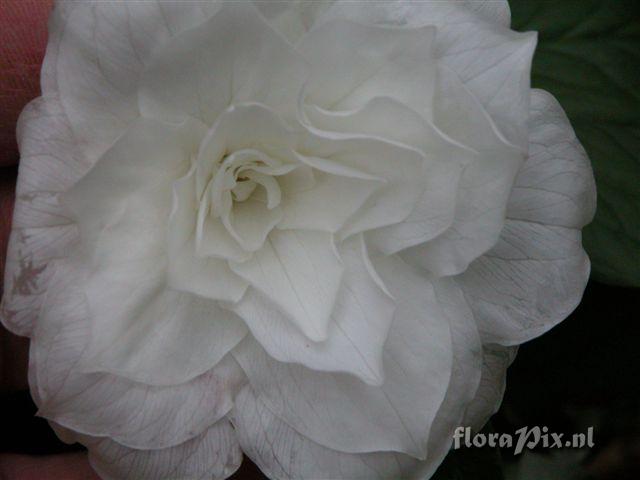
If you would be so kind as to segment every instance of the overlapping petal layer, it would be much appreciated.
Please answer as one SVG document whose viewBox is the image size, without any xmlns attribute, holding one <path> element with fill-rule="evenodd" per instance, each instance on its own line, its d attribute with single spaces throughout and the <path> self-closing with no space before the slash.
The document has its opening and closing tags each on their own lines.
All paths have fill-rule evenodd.
<svg viewBox="0 0 640 480">
<path fill-rule="evenodd" d="M 594 186 L 588 162 L 559 106 L 547 93 L 529 90 L 529 68 L 536 35 L 511 32 L 507 2 L 401 2 L 353 2 L 214 2 L 68 3 L 56 7 L 43 74 L 43 96 L 24 110 L 19 130 L 22 159 L 2 318 L 9 329 L 32 336 L 30 383 L 38 408 L 65 441 L 79 440 L 90 448 L 93 467 L 103 478 L 226 478 L 240 465 L 240 447 L 272 478 L 424 478 L 432 475 L 450 448 L 453 430 L 461 424 L 479 428 L 499 405 L 515 345 L 546 331 L 576 306 L 588 275 L 588 260 L 580 245 L 580 229 L 593 216 Z"/>
</svg>

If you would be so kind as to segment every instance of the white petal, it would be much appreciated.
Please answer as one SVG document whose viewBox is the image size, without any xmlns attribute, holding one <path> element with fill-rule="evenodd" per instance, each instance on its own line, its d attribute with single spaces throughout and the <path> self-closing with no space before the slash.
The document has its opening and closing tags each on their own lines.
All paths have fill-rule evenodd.
<svg viewBox="0 0 640 480">
<path fill-rule="evenodd" d="M 409 0 L 394 2 L 378 2 L 374 3 L 360 2 L 334 2 L 328 11 L 321 12 L 313 19 L 317 24 L 337 18 L 347 18 L 364 23 L 390 25 L 407 26 L 434 25 L 441 26 L 447 23 L 460 23 L 465 20 L 468 24 L 484 20 L 508 28 L 510 24 L 510 10 L 507 0 L 473 0 L 417 2 Z"/>
<path fill-rule="evenodd" d="M 139 77 L 145 65 L 149 60 L 152 49 L 168 40 L 172 36 L 203 21 L 211 13 L 206 13 L 198 6 L 198 2 L 144 2 L 128 5 L 118 5 L 107 2 L 71 2 L 67 5 L 54 9 L 49 28 L 51 37 L 43 71 L 43 95 L 48 95 L 52 90 L 59 93 L 75 136 L 89 158 L 96 159 L 127 127 L 139 114 L 136 99 Z"/>
<path fill-rule="evenodd" d="M 309 158 L 328 158 L 332 164 L 344 165 L 352 171 L 361 172 L 384 182 L 368 199 L 360 210 L 349 219 L 339 233 L 339 237 L 344 239 L 351 235 L 375 228 L 397 223 L 408 217 L 424 190 L 423 174 L 429 163 L 424 154 L 418 150 L 396 143 L 368 136 L 356 135 L 342 136 L 314 129 L 313 135 L 308 138 L 306 147 L 313 155 Z"/>
<path fill-rule="evenodd" d="M 585 152 L 575 135 L 562 108 L 552 95 L 542 90 L 532 90 L 531 100 L 529 158 L 516 179 L 507 208 L 507 216 L 513 219 L 538 222 L 572 228 L 581 228 L 592 220 L 595 209 L 595 187 L 592 170 Z"/>
<path fill-rule="evenodd" d="M 57 193 L 70 187 L 84 174 L 89 167 L 79 154 L 64 110 L 57 99 L 38 98 L 25 107 L 18 122 L 17 136 L 21 154 L 12 225 L 5 266 L 4 292 L 0 316 L 4 325 L 16 334 L 27 335 L 31 331 L 41 305 L 50 274 L 46 269 L 48 263 L 53 259 L 66 255 L 77 238 L 77 230 L 72 221 L 59 205 Z"/>
<path fill-rule="evenodd" d="M 241 278 L 230 269 L 227 261 L 220 258 L 210 257 L 203 258 L 196 255 L 196 249 L 194 241 L 190 241 L 179 250 L 173 252 L 169 266 L 167 280 L 169 287 L 176 290 L 200 296 L 206 299 L 235 302 L 241 299 L 249 284 Z"/>
<path fill-rule="evenodd" d="M 131 315 L 128 322 L 109 326 L 95 325 L 92 331 L 101 336 L 100 342 L 93 342 L 91 350 L 98 353 L 84 361 L 83 370 L 88 372 L 95 371 L 110 372 L 152 385 L 171 385 L 188 380 L 203 373 L 220 361 L 246 334 L 246 328 L 239 318 L 220 307 L 214 302 L 190 295 L 168 291 L 158 295 L 142 308 L 143 312 L 139 316 Z M 125 335 L 120 329 L 128 327 Z"/>
<path fill-rule="evenodd" d="M 580 231 L 576 230 L 507 219 L 501 238 L 495 248 L 471 264 L 468 270 L 457 279 L 470 301 L 484 341 L 512 345 L 522 343 L 543 333 L 568 316 L 579 303 L 589 275 L 590 267 L 589 260 L 582 248 Z"/>
<path fill-rule="evenodd" d="M 389 257 L 382 264 L 376 262 L 376 267 L 397 302 L 396 315 L 385 346 L 384 357 L 385 380 L 383 386 L 371 386 L 352 376 L 336 373 L 315 372 L 304 367 L 275 361 L 255 344 L 242 343 L 234 353 L 259 397 L 272 412 L 304 436 L 323 446 L 344 452 L 359 453 L 378 451 L 394 451 L 407 453 L 418 458 L 425 458 L 430 427 L 445 396 L 451 375 L 452 363 L 451 339 L 448 321 L 440 309 L 430 284 L 425 277 L 396 259 Z"/>
<path fill-rule="evenodd" d="M 537 34 L 533 32 L 521 33 L 512 31 L 494 24 L 479 22 L 470 27 L 463 22 L 458 23 L 447 23 L 438 30 L 438 51 L 442 62 L 456 72 L 464 84 L 479 100 L 495 121 L 501 131 L 510 142 L 526 150 L 528 142 L 527 137 L 527 117 L 529 110 L 529 98 L 532 57 L 537 43 Z"/>
<path fill-rule="evenodd" d="M 214 257 L 238 261 L 243 261 L 248 259 L 249 255 L 229 233 L 227 229 L 219 219 L 203 221 L 203 229 L 201 242 L 196 245 L 196 255 L 199 257 Z"/>
<path fill-rule="evenodd" d="M 293 112 L 298 93 L 307 74 L 305 63 L 290 45 L 265 23 L 259 14 L 251 4 L 234 2 L 224 4 L 219 12 L 193 29 L 176 36 L 157 50 L 142 76 L 138 98 L 141 111 L 144 115 L 156 118 L 180 118 L 185 114 L 192 115 L 211 125 L 228 106 L 233 104 L 254 101 L 277 107 L 280 112 Z"/>
<path fill-rule="evenodd" d="M 429 242 L 406 249 L 401 253 L 408 262 L 422 267 L 437 275 L 454 275 L 464 271 L 472 261 L 492 247 L 498 241 L 503 225 L 507 200 L 520 163 L 520 158 L 496 153 L 493 157 L 485 156 L 481 161 L 477 161 L 466 167 L 461 176 L 456 206 L 456 213 L 451 227 Z"/>
<path fill-rule="evenodd" d="M 336 4 L 316 22 L 321 23 L 337 19 L 350 19 L 371 24 L 396 25 L 407 27 L 435 26 L 437 30 L 435 41 L 435 55 L 446 65 L 454 70 L 495 120 L 500 129 L 509 141 L 526 151 L 527 143 L 527 128 L 526 121 L 528 112 L 531 62 L 536 43 L 536 33 L 518 33 L 508 29 L 508 8 L 503 1 L 497 2 L 482 1 L 462 2 L 379 2 L 373 5 L 366 2 L 341 2 Z"/>
<path fill-rule="evenodd" d="M 455 429 L 464 424 L 463 419 L 467 408 L 476 396 L 480 386 L 482 370 L 482 347 L 479 333 L 472 313 L 462 292 L 452 279 L 443 278 L 434 280 L 433 284 L 438 301 L 450 322 L 453 352 L 453 361 L 450 384 L 443 402 L 431 427 L 427 450 L 427 457 L 415 470 L 418 478 L 430 478 L 440 465 L 448 453 L 453 440 Z"/>
<path fill-rule="evenodd" d="M 460 425 L 469 426 L 475 431 L 480 431 L 489 420 L 491 416 L 497 412 L 502 402 L 506 386 L 507 369 L 516 357 L 517 347 L 505 347 L 497 345 L 485 345 L 483 355 L 482 374 L 479 386 L 475 396 L 470 404 Z"/>
<path fill-rule="evenodd" d="M 299 1 L 271 1 L 267 2 L 259 0 L 254 0 L 255 4 L 270 25 L 286 37 L 289 42 L 293 44 L 312 26 L 317 17 L 321 15 L 326 9 L 330 7 L 334 0 Z"/>
<path fill-rule="evenodd" d="M 405 479 L 414 478 L 415 467 L 418 462 L 409 456 L 390 452 L 379 452 L 364 454 L 350 454 L 323 447 L 300 434 L 272 413 L 248 386 L 236 397 L 236 407 L 232 418 L 240 444 L 244 452 L 258 465 L 262 472 L 270 478 L 287 479 L 317 479 L 321 478 L 359 480 Z"/>
<path fill-rule="evenodd" d="M 234 262 L 230 263 L 232 270 L 272 301 L 314 342 L 326 339 L 329 322 L 340 286 L 343 268 L 332 247 L 332 239 L 330 234 L 310 231 L 273 230 L 263 248 L 248 261 L 240 263 Z"/>
<path fill-rule="evenodd" d="M 103 228 L 112 223 L 126 206 L 129 198 L 135 196 L 141 202 L 149 206 L 154 215 L 168 215 L 172 199 L 171 186 L 173 181 L 184 175 L 189 168 L 190 159 L 204 133 L 203 127 L 196 122 L 186 121 L 179 125 L 171 125 L 147 119 L 141 118 L 134 122 L 129 128 L 84 177 L 62 196 L 62 200 L 79 225 L 83 243 L 94 241 Z M 166 220 L 159 220 L 160 224 L 166 226 Z"/>
<path fill-rule="evenodd" d="M 244 156 L 250 151 L 268 164 L 276 162 L 276 158 L 269 157 L 270 150 L 276 145 L 282 148 L 275 157 L 289 161 L 293 164 L 298 163 L 291 149 L 297 142 L 298 133 L 286 125 L 280 115 L 266 106 L 255 103 L 247 104 L 233 105 L 225 110 L 217 119 L 202 142 L 197 157 L 197 172 L 196 179 L 198 195 L 201 195 L 216 167 L 222 163 L 224 155 L 234 153 L 238 156 Z M 244 154 L 236 153 L 244 150 Z M 290 164 L 284 167 L 291 168 Z"/>
<path fill-rule="evenodd" d="M 567 316 L 580 301 L 590 270 L 589 261 L 581 245 L 581 236 L 578 228 L 591 218 L 595 201 L 595 189 L 588 160 L 582 148 L 578 147 L 571 126 L 557 103 L 546 93 L 535 91 L 532 96 L 531 129 L 532 148 L 530 156 L 519 173 L 512 197 L 516 204 L 508 211 L 523 219 L 507 219 L 503 233 L 496 247 L 471 265 L 458 279 L 470 302 L 484 341 L 510 345 L 518 344 L 542 334 Z M 562 199 L 553 213 L 549 213 L 549 198 Z M 523 210 L 521 201 L 528 198 L 528 207 Z"/>
<path fill-rule="evenodd" d="M 388 95 L 410 105 L 422 114 L 428 117 L 431 107 L 435 74 L 435 64 L 433 52 L 435 29 L 428 27 L 413 29 L 399 29 L 359 24 L 346 20 L 334 20 L 317 25 L 300 40 L 296 47 L 311 64 L 312 72 L 306 90 L 309 102 L 326 108 L 341 110 L 355 108 L 363 105 L 374 97 Z"/>
<path fill-rule="evenodd" d="M 110 374 L 86 374 L 77 369 L 91 334 L 91 323 L 85 299 L 76 273 L 69 265 L 59 262 L 43 308 L 43 313 L 33 334 L 30 353 L 31 374 L 31 386 L 39 408 L 38 414 L 81 433 L 99 436 L 107 435 L 126 445 L 141 448 L 163 448 L 181 443 L 200 433 L 227 413 L 232 405 L 232 395 L 245 379 L 242 372 L 232 360 L 227 358 L 213 369 L 185 383 L 169 387 L 155 387 L 135 382 Z M 138 346 L 144 348 L 144 342 Z"/>
<path fill-rule="evenodd" d="M 147 450 L 138 450 L 125 447 L 109 439 L 98 439 L 81 435 L 79 440 L 88 447 L 90 464 L 103 480 L 164 480 L 170 478 L 177 478 L 187 480 L 196 480 L 204 478 L 215 480 L 227 479 L 240 465 L 242 460 L 242 453 L 238 445 L 233 428 L 225 418 L 212 426 L 202 434 L 182 444 L 165 449 Z"/>
<path fill-rule="evenodd" d="M 472 261 L 490 249 L 497 241 L 503 226 L 507 202 L 517 173 L 523 161 L 523 153 L 503 140 L 484 110 L 451 72 L 446 69 L 440 69 L 437 85 L 435 123 L 456 140 L 467 143 L 477 151 L 476 157 L 465 167 L 460 180 L 454 220 L 450 228 L 431 241 L 405 250 L 402 254 L 410 263 L 420 265 L 436 275 L 455 275 L 465 270 Z"/>
<path fill-rule="evenodd" d="M 196 169 L 195 164 L 186 175 L 173 183 L 173 203 L 168 226 L 168 254 L 171 259 L 169 270 L 170 282 L 175 282 L 176 289 L 181 283 L 187 291 L 217 299 L 216 292 L 224 292 L 223 286 L 241 285 L 240 279 L 229 278 L 229 267 L 216 261 L 201 260 L 201 257 L 232 258 L 239 260 L 247 259 L 248 255 L 229 234 L 220 221 L 209 219 L 208 208 L 198 208 L 198 198 L 196 188 Z M 199 272 L 199 279 L 204 281 L 200 284 L 193 282 L 194 272 Z M 216 272 L 216 267 L 223 270 L 221 282 L 215 282 L 221 275 Z M 207 271 L 217 273 L 207 280 Z M 203 200 L 206 204 L 209 200 L 209 195 L 204 195 Z M 239 298 L 241 292 L 230 296 Z"/>
<path fill-rule="evenodd" d="M 367 243 L 374 249 L 386 254 L 392 254 L 404 249 L 429 241 L 445 231 L 454 222 L 458 187 L 460 181 L 462 166 L 454 161 L 437 162 L 427 170 L 424 175 L 425 189 L 422 195 L 407 218 L 399 223 L 380 228 L 367 232 Z"/>
<path fill-rule="evenodd" d="M 169 289 L 164 286 L 162 273 L 155 270 L 154 259 L 122 268 L 114 267 L 89 277 L 83 284 L 89 302 L 92 336 L 81 368 L 87 372 L 107 372 L 152 385 L 172 385 L 186 381 L 207 371 L 219 362 L 246 334 L 246 328 L 241 320 L 230 312 L 219 307 L 215 301 Z"/>
<path fill-rule="evenodd" d="M 448 150 L 453 150 L 459 155 L 469 150 L 463 143 L 459 143 L 449 138 L 430 121 L 413 109 L 390 97 L 374 97 L 364 105 L 357 109 L 341 111 L 333 111 L 324 109 L 316 105 L 303 105 L 302 118 L 305 123 L 320 130 L 350 134 L 362 134 L 374 136 L 404 144 L 422 151 L 426 154 L 442 154 Z"/>
<path fill-rule="evenodd" d="M 352 215 L 362 207 L 369 196 L 380 186 L 380 182 L 372 180 L 357 179 L 317 172 L 314 174 L 315 184 L 312 188 L 302 191 L 289 193 L 285 189 L 282 207 L 284 215 L 278 226 L 281 229 L 298 229 L 321 230 L 334 233 L 338 231 Z"/>
<path fill-rule="evenodd" d="M 169 218 L 168 231 L 167 253 L 169 260 L 167 281 L 171 288 L 215 300 L 238 301 L 246 290 L 247 284 L 230 270 L 225 258 L 247 259 L 246 254 L 229 234 L 218 219 L 196 219 L 197 201 L 196 195 L 195 167 L 184 177 L 173 183 L 174 194 L 172 211 Z M 205 209 L 197 212 L 206 215 Z"/>
<path fill-rule="evenodd" d="M 236 365 L 223 361 L 214 368 L 188 382 L 173 386 L 155 387 L 127 380 L 111 374 L 97 375 L 72 372 L 58 393 L 39 408 L 38 415 L 83 434 L 110 438 L 124 446 L 143 449 L 160 449 L 178 445 L 198 435 L 225 416 L 233 406 L 233 396 L 245 377 Z"/>
<path fill-rule="evenodd" d="M 511 14 L 509 4 L 507 0 L 463 0 L 465 5 L 470 9 L 474 11 L 488 21 L 497 23 L 509 29 L 511 22 Z"/>
<path fill-rule="evenodd" d="M 241 247 L 245 251 L 255 252 L 265 247 L 265 242 L 269 234 L 280 221 L 284 215 L 280 207 L 269 208 L 267 204 L 257 200 L 251 199 L 243 202 L 236 202 L 233 206 L 228 219 L 223 219 L 225 226 L 229 232 Z"/>
<path fill-rule="evenodd" d="M 340 372 L 346 372 L 358 377 L 368 384 L 380 385 L 383 380 L 382 353 L 395 308 L 393 300 L 372 275 L 372 268 L 367 264 L 366 253 L 361 237 L 354 237 L 340 246 L 340 254 L 345 266 L 345 273 L 331 318 L 327 339 L 320 343 L 310 342 L 272 303 L 254 291 L 250 291 L 234 309 L 243 318 L 257 340 L 273 358 L 285 362 L 302 364 L 314 370 Z"/>
</svg>

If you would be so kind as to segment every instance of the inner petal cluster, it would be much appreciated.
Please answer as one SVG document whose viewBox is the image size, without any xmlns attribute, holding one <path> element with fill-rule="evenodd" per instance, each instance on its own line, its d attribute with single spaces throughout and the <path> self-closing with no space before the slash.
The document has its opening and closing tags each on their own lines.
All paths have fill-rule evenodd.
<svg viewBox="0 0 640 480">
<path fill-rule="evenodd" d="M 282 218 L 282 212 L 280 206 L 282 198 L 282 190 L 277 178 L 290 172 L 296 168 L 296 164 L 286 164 L 257 149 L 248 148 L 226 153 L 219 159 L 204 159 L 204 161 L 213 161 L 215 165 L 212 173 L 200 197 L 198 206 L 197 245 L 201 246 L 204 240 L 204 222 L 221 222 L 229 236 L 233 238 L 244 251 L 253 252 L 260 248 L 268 231 Z M 264 223 L 259 220 L 263 214 L 267 214 L 268 221 Z"/>
</svg>

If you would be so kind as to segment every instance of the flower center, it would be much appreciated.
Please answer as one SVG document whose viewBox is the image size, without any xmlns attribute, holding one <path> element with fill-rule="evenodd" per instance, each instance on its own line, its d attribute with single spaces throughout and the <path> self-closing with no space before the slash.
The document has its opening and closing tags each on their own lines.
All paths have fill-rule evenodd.
<svg viewBox="0 0 640 480">
<path fill-rule="evenodd" d="M 256 240 L 253 233 L 253 229 L 247 227 L 247 223 L 259 223 L 261 212 L 273 212 L 279 207 L 282 197 L 281 187 L 276 177 L 288 173 L 294 169 L 295 165 L 284 163 L 259 150 L 252 148 L 246 148 L 222 155 L 215 165 L 199 200 L 198 211 L 198 222 L 200 227 L 206 222 L 221 223 L 230 236 L 245 250 L 252 251 L 256 248 Z"/>
</svg>

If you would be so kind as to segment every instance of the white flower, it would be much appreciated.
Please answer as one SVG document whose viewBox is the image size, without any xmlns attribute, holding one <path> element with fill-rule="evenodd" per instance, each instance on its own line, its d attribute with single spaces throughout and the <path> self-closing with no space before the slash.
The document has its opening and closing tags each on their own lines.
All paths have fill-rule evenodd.
<svg viewBox="0 0 640 480">
<path fill-rule="evenodd" d="M 559 104 L 546 92 L 530 89 L 529 76 L 536 35 L 511 32 L 507 2 L 447 2 L 307 3 L 71 2 L 55 8 L 42 76 L 43 95 L 24 109 L 18 131 L 22 156 L 3 310 L 5 326 L 32 339 L 30 378 L 34 401 L 62 438 L 87 444 L 94 469 L 105 478 L 226 478 L 239 466 L 243 450 L 270 478 L 407 478 L 431 475 L 448 452 L 457 425 L 481 427 L 501 402 L 505 372 L 519 344 L 539 335 L 567 316 L 580 300 L 590 264 L 581 246 L 580 230 L 593 216 L 595 192 L 590 166 Z"/>
</svg>

